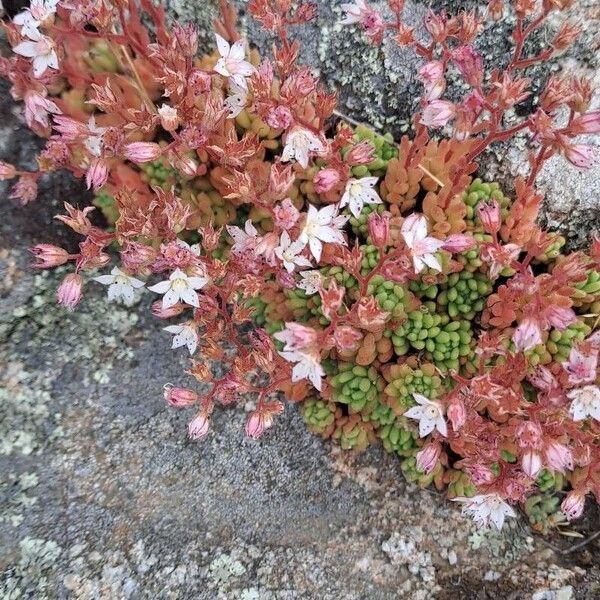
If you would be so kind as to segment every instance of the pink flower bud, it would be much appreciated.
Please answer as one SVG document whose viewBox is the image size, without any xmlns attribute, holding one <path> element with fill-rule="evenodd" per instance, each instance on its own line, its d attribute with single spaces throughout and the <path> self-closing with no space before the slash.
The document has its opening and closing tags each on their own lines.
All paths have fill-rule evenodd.
<svg viewBox="0 0 600 600">
<path fill-rule="evenodd" d="M 270 111 L 266 118 L 266 123 L 271 127 L 275 129 L 285 129 L 289 128 L 292 123 L 292 115 L 288 107 L 281 105 Z"/>
<path fill-rule="evenodd" d="M 552 442 L 548 443 L 545 450 L 545 454 L 547 463 L 550 468 L 564 474 L 566 470 L 571 470 L 574 468 L 573 461 L 573 457 L 570 449 L 566 446 L 553 440 Z"/>
<path fill-rule="evenodd" d="M 461 74 L 467 83 L 474 87 L 478 86 L 481 82 L 483 78 L 483 62 L 479 54 L 470 46 L 462 46 L 452 51 L 452 59 Z"/>
<path fill-rule="evenodd" d="M 168 319 L 172 317 L 177 316 L 183 312 L 185 307 L 182 303 L 177 303 L 167 308 L 163 308 L 163 304 L 162 300 L 157 300 L 152 305 L 152 311 L 153 315 L 159 318 L 164 319 Z"/>
<path fill-rule="evenodd" d="M 363 140 L 352 148 L 346 156 L 346 163 L 352 166 L 358 166 L 368 164 L 373 161 L 375 148 L 368 140 Z"/>
<path fill-rule="evenodd" d="M 503 16 L 504 8 L 504 0 L 490 0 L 488 7 L 488 14 L 491 19 L 496 22 L 501 20 Z"/>
<path fill-rule="evenodd" d="M 256 439 L 260 437 L 264 432 L 266 428 L 264 415 L 258 411 L 253 411 L 249 416 L 246 423 L 245 427 L 245 431 L 246 435 L 252 438 Z"/>
<path fill-rule="evenodd" d="M 432 101 L 426 106 L 421 115 L 420 121 L 424 126 L 435 128 L 444 126 L 455 116 L 456 108 L 454 104 L 450 102 L 436 99 Z"/>
<path fill-rule="evenodd" d="M 426 474 L 430 474 L 433 471 L 437 464 L 441 453 L 441 445 L 438 443 L 433 443 L 427 445 L 416 454 L 416 465 L 419 470 Z"/>
<path fill-rule="evenodd" d="M 36 261 L 33 266 L 40 268 L 46 268 L 55 267 L 64 264 L 69 258 L 69 253 L 65 250 L 59 247 L 49 244 L 39 244 L 29 249 L 36 257 Z"/>
<path fill-rule="evenodd" d="M 518 352 L 524 352 L 532 349 L 536 346 L 542 343 L 541 331 L 539 326 L 535 320 L 530 318 L 525 318 L 519 325 L 513 334 L 512 339 Z"/>
<path fill-rule="evenodd" d="M 600 133 L 600 111 L 596 111 L 578 116 L 573 121 L 571 125 L 570 130 L 578 134 L 589 133 Z"/>
<path fill-rule="evenodd" d="M 578 319 L 577 318 L 574 312 L 571 308 L 560 307 L 552 304 L 545 312 L 545 316 L 551 326 L 559 330 L 564 330 Z"/>
<path fill-rule="evenodd" d="M 327 289 L 321 288 L 319 292 L 322 302 L 322 310 L 324 315 L 331 320 L 341 306 L 345 292 L 345 287 L 339 287 L 334 279 L 332 279 Z"/>
<path fill-rule="evenodd" d="M 387 214 L 380 215 L 376 213 L 370 213 L 368 220 L 368 230 L 373 244 L 378 247 L 381 248 L 389 244 L 390 227 L 390 216 Z"/>
<path fill-rule="evenodd" d="M 525 452 L 522 457 L 521 464 L 524 473 L 530 477 L 535 478 L 538 474 L 542 467 L 542 463 L 540 454 L 534 450 L 530 449 Z"/>
<path fill-rule="evenodd" d="M 299 218 L 300 214 L 290 198 L 285 198 L 282 203 L 274 208 L 274 222 L 277 227 L 286 230 L 290 230 L 295 225 Z"/>
<path fill-rule="evenodd" d="M 595 164 L 595 153 L 593 147 L 583 144 L 568 144 L 564 146 L 565 156 L 570 163 L 580 169 L 589 169 Z"/>
<path fill-rule="evenodd" d="M 285 344 L 284 350 L 289 351 L 297 351 L 313 347 L 316 343 L 318 338 L 318 333 L 312 328 L 293 322 L 288 322 L 282 331 L 276 333 L 273 337 Z"/>
<path fill-rule="evenodd" d="M 357 350 L 363 337 L 362 333 L 349 325 L 342 325 L 335 328 L 333 338 L 337 348 L 343 352 L 353 352 Z"/>
<path fill-rule="evenodd" d="M 485 232 L 491 235 L 495 234 L 500 230 L 502 220 L 500 207 L 498 203 L 495 199 L 492 199 L 488 202 L 480 202 L 477 209 L 479 217 Z"/>
<path fill-rule="evenodd" d="M 194 391 L 190 389 L 166 385 L 164 388 L 164 397 L 168 404 L 177 408 L 196 404 L 200 399 L 199 395 Z"/>
<path fill-rule="evenodd" d="M 200 439 L 205 436 L 208 432 L 209 428 L 209 420 L 207 416 L 202 412 L 193 418 L 188 425 L 188 434 L 190 439 L 195 441 Z"/>
<path fill-rule="evenodd" d="M 104 186 L 108 178 L 108 167 L 104 159 L 98 158 L 93 158 L 91 161 L 86 173 L 86 182 L 87 188 L 97 190 L 103 186 Z"/>
<path fill-rule="evenodd" d="M 58 303 L 64 306 L 69 310 L 73 310 L 74 308 L 79 302 L 82 296 L 83 280 L 81 276 L 77 273 L 71 273 L 64 278 L 57 291 Z"/>
<path fill-rule="evenodd" d="M 143 163 L 156 160 L 161 154 L 161 149 L 158 144 L 151 142 L 134 142 L 126 145 L 124 151 L 125 158 L 136 163 Z"/>
<path fill-rule="evenodd" d="M 16 168 L 12 165 L 4 161 L 0 161 L 0 181 L 11 179 L 15 177 L 17 173 Z"/>
<path fill-rule="evenodd" d="M 472 236 L 463 234 L 455 234 L 449 236 L 444 242 L 443 249 L 453 254 L 456 253 L 466 252 L 472 249 L 476 246 L 476 240 Z"/>
<path fill-rule="evenodd" d="M 453 429 L 455 432 L 459 431 L 464 424 L 465 424 L 467 415 L 464 403 L 461 398 L 455 397 L 449 403 L 446 411 L 447 417 L 451 424 Z"/>
<path fill-rule="evenodd" d="M 167 131 L 171 132 L 176 130 L 179 126 L 180 122 L 178 114 L 177 109 L 167 104 L 163 104 L 158 110 L 159 115 L 161 122 L 162 127 Z"/>
<path fill-rule="evenodd" d="M 323 169 L 318 171 L 313 180 L 315 191 L 320 194 L 330 191 L 340 180 L 339 173 L 333 169 Z"/>
<path fill-rule="evenodd" d="M 577 491 L 573 490 L 568 493 L 561 505 L 561 510 L 569 522 L 570 521 L 575 520 L 581 516 L 583 512 L 585 504 L 585 495 Z"/>
</svg>

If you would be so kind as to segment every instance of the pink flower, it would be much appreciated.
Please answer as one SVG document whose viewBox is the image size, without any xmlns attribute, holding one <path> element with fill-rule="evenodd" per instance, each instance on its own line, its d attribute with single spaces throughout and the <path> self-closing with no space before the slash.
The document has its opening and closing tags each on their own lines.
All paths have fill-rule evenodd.
<svg viewBox="0 0 600 600">
<path fill-rule="evenodd" d="M 300 214 L 290 198 L 286 198 L 278 205 L 274 209 L 274 216 L 273 216 L 275 225 L 280 228 L 286 230 L 290 230 L 298 221 Z"/>
<path fill-rule="evenodd" d="M 570 130 L 578 134 L 585 133 L 600 133 L 600 111 L 594 111 L 576 117 L 571 124 Z"/>
<path fill-rule="evenodd" d="M 588 352 L 581 351 L 578 346 L 573 346 L 570 352 L 568 361 L 561 364 L 569 376 L 569 383 L 576 385 L 593 382 L 596 378 L 598 362 L 598 352 L 595 350 Z"/>
<path fill-rule="evenodd" d="M 478 86 L 481 82 L 483 78 L 483 62 L 480 55 L 470 46 L 462 46 L 452 51 L 452 59 L 460 73 L 469 84 L 474 87 Z"/>
<path fill-rule="evenodd" d="M 382 200 L 377 192 L 374 188 L 378 181 L 378 177 L 364 177 L 359 179 L 352 178 L 347 182 L 344 193 L 340 201 L 340 208 L 348 205 L 352 214 L 355 218 L 359 217 L 365 204 L 381 204 Z"/>
<path fill-rule="evenodd" d="M 293 352 L 309 349 L 315 347 L 318 339 L 318 333 L 312 328 L 293 322 L 285 323 L 285 329 L 273 335 L 274 338 L 284 343 L 284 350 Z"/>
<path fill-rule="evenodd" d="M 390 238 L 390 218 L 389 214 L 380 215 L 377 213 L 370 213 L 367 224 L 369 235 L 373 244 L 378 247 L 381 248 L 389 244 Z"/>
<path fill-rule="evenodd" d="M 29 250 L 36 256 L 36 263 L 32 266 L 40 268 L 47 268 L 59 266 L 67 262 L 70 256 L 67 251 L 59 247 L 49 244 L 38 244 Z"/>
<path fill-rule="evenodd" d="M 426 474 L 429 474 L 433 471 L 437 464 L 441 453 L 441 445 L 438 443 L 433 443 L 425 446 L 416 454 L 416 463 L 417 469 Z"/>
<path fill-rule="evenodd" d="M 246 435 L 252 438 L 256 439 L 260 437 L 264 432 L 265 428 L 265 421 L 264 417 L 262 413 L 258 411 L 253 411 L 249 416 L 246 423 L 245 427 L 245 431 Z"/>
<path fill-rule="evenodd" d="M 405 242 L 412 254 L 413 261 L 415 272 L 418 273 L 427 266 L 437 271 L 442 271 L 442 266 L 434 253 L 443 246 L 444 242 L 432 237 L 427 237 L 427 221 L 424 215 L 414 213 L 405 219 L 401 228 L 401 232 Z"/>
<path fill-rule="evenodd" d="M 164 390 L 164 398 L 167 402 L 170 405 L 177 408 L 188 406 L 198 403 L 200 399 L 199 395 L 194 391 L 188 388 L 174 387 L 170 385 L 165 385 Z"/>
<path fill-rule="evenodd" d="M 334 278 L 332 279 L 328 288 L 321 287 L 319 290 L 320 298 L 321 296 L 323 314 L 331 321 L 337 312 L 342 304 L 345 292 L 345 288 L 341 285 L 339 288 Z"/>
<path fill-rule="evenodd" d="M 190 439 L 195 441 L 200 439 L 205 436 L 208 432 L 209 428 L 209 420 L 207 416 L 201 411 L 198 415 L 196 415 L 188 425 L 188 434 Z"/>
<path fill-rule="evenodd" d="M 453 254 L 456 253 L 466 252 L 472 249 L 476 246 L 476 240 L 472 236 L 463 234 L 454 234 L 445 239 L 442 248 L 447 251 Z"/>
<path fill-rule="evenodd" d="M 437 99 L 432 101 L 426 106 L 421 115 L 420 122 L 427 127 L 437 128 L 445 125 L 456 115 L 456 108 L 454 104 L 448 101 L 440 100 Z"/>
<path fill-rule="evenodd" d="M 339 173 L 334 169 L 322 169 L 316 173 L 313 180 L 313 184 L 316 192 L 320 194 L 330 191 L 333 187 L 339 183 L 340 179 Z"/>
<path fill-rule="evenodd" d="M 589 169 L 595 164 L 595 154 L 594 150 L 591 146 L 582 144 L 565 144 L 563 147 L 565 156 L 570 163 L 580 169 Z"/>
<path fill-rule="evenodd" d="M 285 129 L 289 128 L 292 122 L 292 115 L 288 107 L 280 105 L 275 108 L 269 112 L 265 120 L 267 124 L 271 127 L 275 129 Z"/>
<path fill-rule="evenodd" d="M 161 299 L 153 303 L 151 308 L 153 315 L 159 318 L 164 319 L 168 319 L 181 314 L 185 310 L 185 305 L 181 303 L 178 303 L 169 307 L 164 308 Z"/>
<path fill-rule="evenodd" d="M 58 303 L 64 306 L 69 310 L 73 310 L 82 298 L 83 278 L 77 273 L 71 273 L 64 278 L 57 291 Z"/>
<path fill-rule="evenodd" d="M 542 343 L 541 331 L 537 322 L 531 318 L 525 318 L 519 325 L 513 334 L 512 339 L 518 352 L 524 352 L 532 349 L 536 346 Z"/>
<path fill-rule="evenodd" d="M 161 148 L 158 144 L 151 142 L 133 142 L 126 145 L 124 149 L 124 157 L 129 160 L 136 163 L 143 163 L 156 160 L 161 154 Z"/>
<path fill-rule="evenodd" d="M 504 269 L 511 266 L 513 262 L 517 259 L 522 249 L 516 244 L 510 243 L 505 245 L 485 244 L 482 245 L 480 255 L 482 260 L 490 264 L 489 275 L 492 280 L 496 279 Z"/>
<path fill-rule="evenodd" d="M 375 149 L 372 143 L 368 140 L 364 140 L 352 147 L 346 156 L 345 162 L 352 166 L 356 166 L 368 164 L 373 161 Z"/>
<path fill-rule="evenodd" d="M 534 478 L 538 475 L 542 467 L 542 462 L 541 455 L 534 450 L 530 449 L 523 454 L 521 461 L 521 465 L 524 473 L 528 475 L 529 477 Z"/>
<path fill-rule="evenodd" d="M 551 326 L 559 330 L 563 330 L 576 321 L 577 318 L 574 312 L 571 308 L 560 307 L 552 304 L 545 312 L 544 316 L 545 318 Z"/>
<path fill-rule="evenodd" d="M 35 130 L 38 126 L 43 130 L 50 128 L 49 114 L 61 114 L 61 111 L 55 103 L 37 92 L 31 91 L 27 91 L 24 96 L 25 110 L 25 118 L 28 126 Z"/>
<path fill-rule="evenodd" d="M 26 173 L 21 176 L 11 189 L 9 197 L 13 199 L 19 199 L 22 205 L 26 205 L 30 202 L 36 199 L 38 191 L 37 178 L 34 176 Z"/>
<path fill-rule="evenodd" d="M 569 521 L 575 520 L 581 516 L 583 512 L 585 504 L 585 495 L 572 489 L 566 496 L 561 505 L 561 511 Z"/>
<path fill-rule="evenodd" d="M 423 82 L 425 89 L 424 99 L 431 102 L 431 101 L 439 99 L 445 90 L 446 84 L 444 77 L 444 67 L 442 63 L 434 60 L 427 63 L 419 69 L 419 79 Z"/>
<path fill-rule="evenodd" d="M 160 118 L 162 127 L 167 131 L 171 132 L 176 130 L 179 126 L 180 122 L 178 113 L 177 109 L 171 106 L 166 104 L 162 104 L 162 106 L 158 109 L 158 113 Z"/>
<path fill-rule="evenodd" d="M 346 13 L 345 18 L 339 23 L 343 25 L 354 24 L 359 23 L 371 39 L 378 41 L 382 37 L 384 28 L 384 23 L 382 15 L 378 11 L 374 9 L 364 0 L 356 0 L 351 5 L 350 3 L 342 4 L 341 7 Z"/>
<path fill-rule="evenodd" d="M 100 158 L 94 157 L 91 161 L 86 173 L 86 182 L 87 188 L 97 190 L 104 186 L 108 178 L 108 166 L 105 160 Z"/>
<path fill-rule="evenodd" d="M 353 352 L 358 349 L 363 336 L 359 331 L 352 327 L 347 325 L 340 325 L 334 331 L 333 338 L 337 348 L 343 352 Z"/>
<path fill-rule="evenodd" d="M 467 414 L 465 404 L 461 398 L 455 397 L 449 402 L 446 413 L 454 431 L 457 432 L 462 428 L 466 421 Z"/>
<path fill-rule="evenodd" d="M 573 470 L 574 467 L 573 462 L 573 458 L 571 450 L 565 445 L 555 441 L 551 441 L 546 446 L 545 451 L 545 455 L 548 466 L 552 469 L 561 473 L 563 473 L 567 470 Z"/>
<path fill-rule="evenodd" d="M 318 135 L 308 129 L 298 126 L 294 126 L 287 134 L 285 140 L 285 144 L 281 158 L 282 163 L 295 159 L 303 168 L 307 169 L 310 153 L 323 154 L 326 149 L 326 145 Z"/>
<path fill-rule="evenodd" d="M 502 218 L 499 203 L 494 199 L 492 199 L 488 202 L 480 202 L 477 209 L 479 218 L 486 233 L 492 235 L 498 232 L 501 226 Z"/>
<path fill-rule="evenodd" d="M 250 63 L 245 60 L 245 41 L 241 39 L 231 45 L 223 38 L 219 34 L 215 34 L 218 50 L 221 57 L 213 69 L 221 75 L 230 79 L 241 88 L 247 89 L 246 77 L 250 76 L 254 72 L 254 68 Z"/>
</svg>

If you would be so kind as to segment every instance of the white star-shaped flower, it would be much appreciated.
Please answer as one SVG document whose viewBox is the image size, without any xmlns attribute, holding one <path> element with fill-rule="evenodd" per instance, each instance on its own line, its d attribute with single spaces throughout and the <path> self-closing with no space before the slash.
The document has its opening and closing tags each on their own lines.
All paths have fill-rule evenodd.
<svg viewBox="0 0 600 600">
<path fill-rule="evenodd" d="M 310 267 L 312 262 L 300 254 L 304 248 L 306 244 L 299 240 L 292 242 L 290 237 L 287 231 L 283 231 L 280 238 L 278 247 L 276 247 L 274 251 L 276 256 L 282 261 L 283 265 L 288 272 L 292 273 L 297 266 L 302 267 Z"/>
<path fill-rule="evenodd" d="M 451 500 L 464 503 L 463 509 L 463 513 L 472 517 L 478 526 L 483 527 L 489 526 L 490 522 L 500 531 L 503 526 L 506 517 L 516 517 L 515 511 L 499 494 L 495 493 L 477 495 L 470 498 L 466 497 L 456 497 Z"/>
<path fill-rule="evenodd" d="M 321 256 L 323 242 L 328 243 L 335 243 L 346 245 L 341 229 L 345 224 L 348 218 L 348 216 L 338 215 L 338 206 L 333 204 L 319 209 L 311 205 L 309 205 L 305 223 L 302 231 L 298 239 L 304 244 L 308 243 L 311 253 L 318 262 Z"/>
<path fill-rule="evenodd" d="M 444 242 L 432 237 L 427 237 L 427 223 L 426 219 L 423 215 L 413 214 L 406 218 L 401 227 L 401 232 L 407 246 L 410 250 L 412 254 L 415 271 L 419 273 L 426 265 L 438 271 L 442 271 L 441 265 L 434 253 L 444 245 Z"/>
<path fill-rule="evenodd" d="M 442 407 L 438 402 L 432 401 L 420 394 L 414 393 L 413 395 L 418 405 L 407 410 L 403 415 L 419 421 L 419 433 L 420 437 L 425 437 L 436 429 L 442 436 L 447 436 L 447 425 L 443 413 Z"/>
<path fill-rule="evenodd" d="M 33 59 L 32 63 L 34 76 L 38 78 L 42 76 L 48 68 L 59 69 L 58 57 L 56 53 L 55 44 L 54 40 L 47 36 L 42 35 L 35 29 L 37 36 L 22 42 L 13 47 L 14 52 L 24 57 Z"/>
<path fill-rule="evenodd" d="M 354 217 L 358 218 L 363 208 L 364 204 L 381 204 L 382 200 L 377 192 L 373 189 L 379 179 L 376 177 L 365 177 L 358 179 L 351 179 L 347 182 L 345 190 L 340 202 L 340 207 L 349 206 L 350 210 Z"/>
<path fill-rule="evenodd" d="M 246 77 L 252 75 L 254 68 L 250 63 L 245 60 L 245 41 L 241 39 L 231 45 L 223 38 L 219 34 L 215 34 L 218 50 L 221 57 L 213 69 L 221 75 L 228 78 L 241 88 L 247 91 L 247 86 Z"/>
<path fill-rule="evenodd" d="M 583 387 L 571 390 L 567 393 L 567 397 L 572 400 L 570 408 L 570 413 L 574 421 L 579 421 L 583 420 L 589 416 L 600 422 L 600 388 L 595 385 L 588 385 Z"/>
<path fill-rule="evenodd" d="M 229 110 L 228 118 L 234 118 L 238 116 L 245 107 L 247 103 L 248 97 L 247 89 L 240 86 L 234 81 L 232 79 L 229 89 L 230 93 L 224 102 L 225 105 Z"/>
<path fill-rule="evenodd" d="M 309 152 L 320 153 L 325 152 L 326 147 L 322 140 L 316 134 L 309 130 L 299 126 L 292 128 L 286 136 L 285 143 L 281 158 L 282 162 L 286 162 L 295 159 L 303 168 L 307 168 L 309 159 Z"/>
<path fill-rule="evenodd" d="M 21 34 L 25 37 L 36 40 L 40 34 L 38 30 L 39 26 L 47 19 L 55 14 L 58 0 L 32 0 L 29 7 L 22 12 L 16 15 L 13 20 L 14 24 L 21 26 Z"/>
<path fill-rule="evenodd" d="M 237 226 L 226 226 L 228 232 L 235 242 L 230 251 L 235 254 L 243 254 L 249 251 L 254 252 L 259 241 L 258 236 L 258 232 L 252 223 L 250 219 L 246 220 L 244 230 Z"/>
<path fill-rule="evenodd" d="M 164 328 L 165 331 L 174 334 L 172 342 L 172 349 L 176 349 L 185 346 L 188 348 L 190 355 L 193 355 L 196 351 L 199 339 L 196 324 L 192 321 L 191 321 L 178 325 L 172 325 Z"/>
<path fill-rule="evenodd" d="M 308 295 L 317 294 L 322 285 L 322 278 L 321 273 L 317 270 L 308 270 L 300 272 L 301 281 L 297 285 L 298 288 L 303 290 Z"/>
<path fill-rule="evenodd" d="M 320 358 L 310 353 L 306 353 L 298 351 L 283 351 L 278 353 L 287 361 L 296 363 L 293 368 L 292 373 L 292 382 L 296 382 L 302 379 L 308 379 L 314 386 L 317 390 L 321 391 L 322 379 L 325 373 L 320 363 Z"/>
<path fill-rule="evenodd" d="M 208 282 L 208 277 L 189 276 L 179 269 L 175 269 L 171 274 L 168 280 L 163 281 L 147 289 L 160 294 L 164 294 L 162 302 L 163 309 L 167 309 L 180 301 L 197 308 L 199 307 L 199 297 L 195 290 L 202 289 Z"/>
<path fill-rule="evenodd" d="M 135 289 L 139 289 L 144 287 L 144 282 L 127 274 L 119 268 L 115 266 L 111 271 L 111 275 L 100 275 L 92 279 L 104 285 L 108 285 L 108 297 L 109 301 L 121 300 L 128 306 L 133 303 L 135 295 Z"/>
</svg>

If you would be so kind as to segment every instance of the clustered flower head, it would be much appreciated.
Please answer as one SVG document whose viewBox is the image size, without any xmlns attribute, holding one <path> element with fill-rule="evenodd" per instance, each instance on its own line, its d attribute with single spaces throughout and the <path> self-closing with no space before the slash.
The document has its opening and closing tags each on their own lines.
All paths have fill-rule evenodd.
<svg viewBox="0 0 600 600">
<path fill-rule="evenodd" d="M 592 81 L 577 75 L 553 75 L 536 99 L 530 116 L 514 117 L 514 107 L 532 95 L 525 69 L 567 49 L 578 29 L 564 25 L 546 50 L 526 57 L 527 37 L 544 26 L 548 16 L 568 3 L 517 3 L 514 52 L 486 77 L 486 64 L 473 45 L 484 24 L 477 14 L 465 11 L 454 17 L 429 11 L 423 23 L 429 39 L 420 42 L 403 19 L 403 1 L 389 0 L 387 14 L 363 0 L 342 5 L 345 25 L 363 29 L 370 43 L 380 44 L 388 33 L 399 46 L 412 47 L 423 60 L 418 75 L 424 90 L 414 122 L 414 135 L 395 142 L 362 126 L 354 129 L 335 116 L 336 98 L 308 68 L 298 63 L 298 42 L 290 39 L 290 28 L 314 18 L 316 4 L 250 0 L 249 12 L 277 38 L 273 58 L 260 57 L 235 30 L 235 14 L 225 1 L 212 48 L 200 48 L 194 25 L 167 24 L 162 7 L 149 2 L 64 2 L 37 0 L 14 18 L 1 22 L 14 55 L 0 59 L 0 74 L 10 82 L 12 96 L 23 101 L 27 125 L 46 140 L 34 173 L 0 161 L 0 180 L 14 180 L 10 195 L 24 204 L 35 201 L 39 178 L 65 168 L 95 190 L 94 206 L 65 205 L 58 219 L 81 239 L 75 253 L 47 243 L 34 246 L 35 267 L 69 270 L 57 291 L 58 303 L 73 311 L 92 284 L 106 286 L 108 300 L 132 305 L 144 294 L 153 293 L 152 313 L 165 323 L 165 348 L 191 355 L 187 387 L 165 386 L 164 399 L 173 407 L 194 410 L 187 432 L 194 441 L 207 436 L 216 406 L 254 401 L 244 432 L 256 439 L 276 423 L 286 401 L 299 402 L 310 430 L 358 452 L 377 442 L 400 457 L 404 476 L 420 485 L 445 489 L 479 525 L 501 527 L 521 503 L 534 524 L 579 518 L 589 493 L 600 501 L 600 389 L 598 385 L 600 290 L 600 242 L 594 238 L 590 252 L 561 253 L 564 238 L 542 230 L 535 222 L 543 198 L 534 187 L 542 163 L 557 153 L 579 169 L 592 166 L 592 147 L 578 141 L 578 135 L 600 133 L 600 112 L 590 110 Z M 520 134 L 530 146 L 530 174 L 504 196 L 497 185 L 474 179 L 478 158 L 492 143 Z M 459 76 L 464 93 L 443 97 Z M 502 5 L 493 0 L 488 16 L 502 19 Z M 563 489 L 568 490 L 558 514 L 557 498 L 544 496 Z M 90 219 L 96 208 L 103 218 Z"/>
</svg>

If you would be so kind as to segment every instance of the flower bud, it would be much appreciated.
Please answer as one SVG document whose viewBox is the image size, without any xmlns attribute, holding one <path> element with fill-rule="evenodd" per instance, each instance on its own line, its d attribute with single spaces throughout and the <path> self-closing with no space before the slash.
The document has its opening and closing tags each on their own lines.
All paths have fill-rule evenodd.
<svg viewBox="0 0 600 600">
<path fill-rule="evenodd" d="M 200 439 L 205 436 L 208 432 L 209 426 L 209 420 L 207 416 L 202 412 L 193 418 L 188 425 L 188 434 L 190 439 L 195 441 Z"/>
<path fill-rule="evenodd" d="M 261 412 L 257 411 L 253 411 L 249 416 L 246 423 L 245 427 L 245 431 L 246 435 L 252 438 L 256 439 L 260 437 L 264 432 L 265 428 L 265 421 L 264 416 Z"/>
<path fill-rule="evenodd" d="M 81 276 L 77 273 L 71 273 L 64 278 L 57 291 L 58 303 L 64 306 L 69 310 L 73 310 L 74 308 L 79 302 L 82 296 L 83 280 Z"/>
<path fill-rule="evenodd" d="M 323 169 L 318 171 L 313 180 L 315 191 L 320 194 L 330 191 L 333 187 L 339 183 L 340 179 L 339 173 L 334 169 Z"/>
<path fill-rule="evenodd" d="M 352 148 L 346 156 L 346 163 L 352 166 L 358 166 L 368 164 L 373 161 L 375 148 L 371 142 L 367 140 L 363 140 Z"/>
<path fill-rule="evenodd" d="M 65 250 L 59 247 L 49 244 L 39 244 L 29 249 L 36 257 L 36 261 L 33 266 L 40 268 L 46 268 L 55 267 L 64 264 L 69 258 L 69 253 Z"/>
<path fill-rule="evenodd" d="M 108 167 L 104 159 L 94 157 L 91 161 L 86 173 L 86 184 L 88 189 L 97 190 L 104 186 L 108 178 Z"/>
<path fill-rule="evenodd" d="M 265 120 L 268 125 L 274 129 L 285 129 L 289 128 L 292 122 L 292 115 L 288 107 L 281 105 L 270 111 Z"/>
<path fill-rule="evenodd" d="M 322 301 L 322 310 L 324 315 L 331 320 L 341 306 L 345 292 L 345 287 L 339 287 L 334 279 L 332 279 L 327 289 L 321 288 L 318 290 Z"/>
<path fill-rule="evenodd" d="M 126 145 L 124 149 L 124 155 L 126 159 L 136 163 L 143 163 L 156 160 L 161 154 L 161 149 L 158 144 L 151 142 L 134 142 Z"/>
<path fill-rule="evenodd" d="M 553 441 L 546 445 L 545 453 L 548 466 L 552 469 L 561 473 L 565 473 L 565 470 L 572 470 L 574 466 L 571 450 L 565 445 L 555 441 Z"/>
<path fill-rule="evenodd" d="M 534 450 L 530 449 L 525 452 L 522 457 L 521 464 L 524 473 L 530 477 L 535 478 L 538 474 L 542 467 L 542 463 L 540 454 Z"/>
<path fill-rule="evenodd" d="M 441 445 L 438 443 L 433 443 L 427 445 L 416 454 L 416 465 L 419 470 L 426 474 L 430 474 L 436 466 L 441 453 Z"/>
<path fill-rule="evenodd" d="M 583 512 L 585 504 L 585 495 L 577 491 L 573 490 L 568 493 L 561 505 L 561 510 L 569 522 L 570 521 L 575 520 L 581 516 Z"/>
<path fill-rule="evenodd" d="M 176 130 L 179 126 L 180 122 L 178 114 L 177 109 L 167 104 L 163 104 L 158 110 L 161 122 L 162 127 L 167 131 L 172 132 Z"/>
<path fill-rule="evenodd" d="M 488 14 L 491 19 L 496 22 L 501 20 L 503 16 L 504 8 L 504 0 L 490 0 L 488 7 Z"/>
<path fill-rule="evenodd" d="M 590 169 L 595 164 L 595 154 L 594 150 L 591 146 L 583 144 L 566 144 L 564 147 L 564 153 L 567 160 L 579 169 Z"/>
<path fill-rule="evenodd" d="M 600 133 L 600 110 L 577 116 L 571 123 L 570 130 L 578 134 L 589 133 Z M 1 174 L 1 164 L 0 166 L 0 176 Z"/>
<path fill-rule="evenodd" d="M 169 384 L 164 387 L 164 397 L 168 404 L 177 408 L 196 404 L 200 399 L 199 395 L 194 391 L 190 389 L 170 386 Z"/>
<path fill-rule="evenodd" d="M 453 254 L 456 253 L 466 252 L 472 249 L 476 246 L 476 240 L 472 236 L 463 234 L 452 234 L 444 242 L 443 249 Z"/>
<path fill-rule="evenodd" d="M 15 177 L 17 173 L 16 168 L 12 165 L 4 161 L 0 161 L 0 181 L 11 179 Z"/>
<path fill-rule="evenodd" d="M 486 233 L 492 235 L 497 233 L 501 226 L 501 213 L 499 204 L 495 199 L 492 199 L 488 202 L 481 202 L 478 206 L 478 214 L 483 227 Z"/>
<path fill-rule="evenodd" d="M 185 307 L 182 303 L 177 303 L 167 308 L 163 308 L 163 304 L 162 300 L 158 300 L 153 303 L 151 308 L 153 315 L 159 318 L 163 319 L 167 319 L 179 315 L 184 311 Z"/>
<path fill-rule="evenodd" d="M 518 352 L 524 352 L 532 349 L 536 346 L 542 343 L 541 331 L 539 326 L 535 320 L 530 318 L 525 318 L 519 325 L 513 334 L 512 339 Z"/>
<path fill-rule="evenodd" d="M 455 396 L 449 403 L 446 412 L 447 417 L 451 424 L 454 431 L 457 432 L 466 423 L 466 409 L 463 400 Z"/>
<path fill-rule="evenodd" d="M 430 102 L 423 111 L 420 118 L 420 122 L 425 126 L 435 128 L 444 126 L 455 116 L 456 108 L 454 104 L 450 102 L 436 99 Z"/>
<path fill-rule="evenodd" d="M 390 226 L 390 216 L 387 214 L 380 215 L 374 212 L 369 215 L 368 222 L 368 230 L 373 244 L 381 249 L 389 244 Z"/>
</svg>

